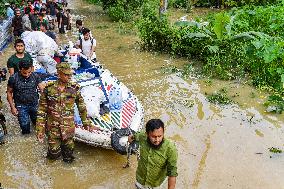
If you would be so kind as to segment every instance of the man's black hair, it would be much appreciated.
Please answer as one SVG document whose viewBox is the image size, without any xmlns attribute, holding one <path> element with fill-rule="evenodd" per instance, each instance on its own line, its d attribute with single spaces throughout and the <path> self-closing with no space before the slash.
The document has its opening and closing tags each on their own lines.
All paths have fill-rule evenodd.
<svg viewBox="0 0 284 189">
<path fill-rule="evenodd" d="M 88 28 L 84 28 L 82 31 L 83 36 L 84 35 L 91 32 L 90 31 Z"/>
<path fill-rule="evenodd" d="M 16 47 L 17 44 L 22 43 L 23 43 L 25 47 L 25 44 L 23 40 L 21 39 L 16 39 L 14 43 L 14 47 Z"/>
<path fill-rule="evenodd" d="M 82 24 L 82 20 L 76 20 L 76 25 L 82 26 L 83 22 Z"/>
<path fill-rule="evenodd" d="M 152 132 L 156 129 L 163 128 L 164 131 L 164 123 L 159 119 L 152 119 L 150 120 L 146 123 L 146 132 L 148 135 L 151 131 Z"/>
<path fill-rule="evenodd" d="M 33 65 L 32 61 L 20 61 L 19 64 L 19 69 L 22 70 L 22 69 L 26 70 L 32 67 Z"/>
</svg>

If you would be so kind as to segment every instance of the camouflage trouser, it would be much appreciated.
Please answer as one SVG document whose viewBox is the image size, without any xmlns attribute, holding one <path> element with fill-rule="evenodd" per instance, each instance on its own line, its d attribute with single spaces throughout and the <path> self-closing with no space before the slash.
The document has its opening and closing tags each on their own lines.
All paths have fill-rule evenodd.
<svg viewBox="0 0 284 189">
<path fill-rule="evenodd" d="M 61 155 L 62 153 L 63 159 L 64 160 L 72 160 L 75 158 L 73 157 L 74 143 L 73 138 L 68 138 L 64 140 L 63 140 L 60 138 L 56 138 L 48 137 L 48 152 L 47 157 L 50 159 L 58 159 Z"/>
</svg>

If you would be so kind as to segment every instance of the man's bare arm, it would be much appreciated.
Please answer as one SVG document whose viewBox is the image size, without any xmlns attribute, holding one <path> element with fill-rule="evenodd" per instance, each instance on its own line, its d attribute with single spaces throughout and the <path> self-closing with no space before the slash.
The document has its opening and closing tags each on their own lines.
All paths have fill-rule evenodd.
<svg viewBox="0 0 284 189">
<path fill-rule="evenodd" d="M 168 178 L 168 189 L 175 189 L 176 181 L 176 177 L 170 176 Z"/>
</svg>

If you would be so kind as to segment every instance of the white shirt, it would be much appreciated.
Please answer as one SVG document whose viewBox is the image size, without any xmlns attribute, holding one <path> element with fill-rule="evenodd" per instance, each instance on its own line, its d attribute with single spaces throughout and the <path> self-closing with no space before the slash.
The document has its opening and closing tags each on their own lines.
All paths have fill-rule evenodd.
<svg viewBox="0 0 284 189">
<path fill-rule="evenodd" d="M 82 38 L 82 48 L 81 46 L 82 54 L 83 54 L 87 56 L 90 56 L 91 50 L 93 47 L 96 47 L 96 40 L 93 38 L 92 37 L 93 41 L 93 45 L 92 46 L 91 38 L 87 40 L 84 40 L 84 38 Z M 80 41 L 79 39 L 76 43 L 76 45 L 80 46 Z"/>
</svg>

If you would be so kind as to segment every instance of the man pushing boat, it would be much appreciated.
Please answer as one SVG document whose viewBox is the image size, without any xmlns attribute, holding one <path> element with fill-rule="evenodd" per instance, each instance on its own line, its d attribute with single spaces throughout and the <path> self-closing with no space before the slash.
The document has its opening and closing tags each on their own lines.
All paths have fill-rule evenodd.
<svg viewBox="0 0 284 189">
<path fill-rule="evenodd" d="M 71 64 L 63 62 L 56 65 L 58 76 L 58 80 L 48 84 L 41 95 L 40 99 L 39 106 L 38 116 L 36 124 L 37 138 L 42 143 L 44 142 L 44 138 L 45 132 L 47 136 L 48 146 L 47 159 L 58 159 L 62 154 L 63 158 L 63 161 L 69 163 L 73 162 L 74 158 L 73 153 L 74 147 L 74 143 L 73 138 L 75 133 L 74 112 L 74 104 L 76 104 L 78 108 L 83 125 L 84 129 L 91 131 L 97 128 L 91 125 L 91 121 L 87 117 L 87 112 L 86 107 L 77 84 L 70 82 L 73 71 L 70 67 Z"/>
</svg>

